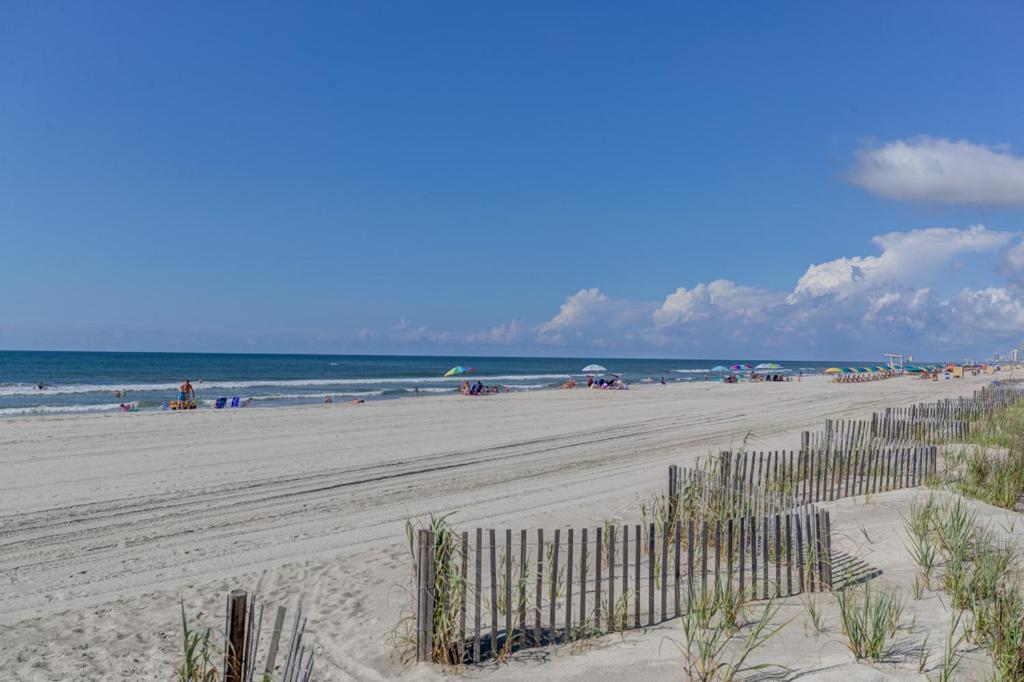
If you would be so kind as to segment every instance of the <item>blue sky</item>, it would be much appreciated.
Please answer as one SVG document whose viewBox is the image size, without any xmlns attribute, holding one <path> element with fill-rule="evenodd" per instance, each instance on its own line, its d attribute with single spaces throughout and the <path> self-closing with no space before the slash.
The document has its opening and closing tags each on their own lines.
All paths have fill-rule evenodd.
<svg viewBox="0 0 1024 682">
<path fill-rule="evenodd" d="M 305 352 L 447 352 L 685 356 L 866 357 L 889 349 L 944 356 L 1005 350 L 1024 338 L 1020 237 L 1024 200 L 1020 28 L 1024 10 L 1010 3 L 705 4 L 651 3 L 629 12 L 621 3 L 319 3 L 290 8 L 261 3 L 24 3 L 4 4 L 0 37 L 0 348 Z"/>
</svg>

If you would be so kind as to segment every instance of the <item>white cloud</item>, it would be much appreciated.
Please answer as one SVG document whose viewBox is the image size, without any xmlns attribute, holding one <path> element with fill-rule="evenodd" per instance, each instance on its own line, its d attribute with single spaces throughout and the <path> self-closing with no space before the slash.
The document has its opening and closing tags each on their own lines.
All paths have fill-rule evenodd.
<svg viewBox="0 0 1024 682">
<path fill-rule="evenodd" d="M 949 318 L 963 329 L 968 329 L 975 333 L 984 331 L 1013 337 L 1024 332 L 1024 303 L 1020 292 L 1015 292 L 1003 287 L 988 287 L 981 289 L 964 289 L 953 299 L 944 304 L 949 310 Z"/>
<path fill-rule="evenodd" d="M 956 256 L 972 252 L 993 251 L 1007 245 L 1015 237 L 1012 233 L 989 230 L 979 224 L 966 229 L 946 228 L 930 228 L 890 233 L 874 237 L 872 242 L 881 249 L 881 256 L 846 257 L 811 266 L 800 278 L 788 299 L 791 304 L 817 297 L 830 296 L 841 299 L 886 283 L 898 284 L 918 281 L 924 276 L 940 269 Z"/>
<path fill-rule="evenodd" d="M 582 289 L 566 298 L 559 311 L 553 318 L 538 325 L 536 329 L 539 339 L 545 342 L 560 344 L 572 338 L 580 339 L 587 335 L 593 344 L 596 340 L 597 334 L 612 330 L 620 331 L 627 327 L 640 323 L 655 306 L 652 304 L 621 299 L 614 299 L 601 292 L 598 288 Z M 609 342 L 604 342 L 606 348 Z"/>
<path fill-rule="evenodd" d="M 667 296 L 661 305 L 651 315 L 656 327 L 660 329 L 708 319 L 713 317 L 728 318 L 740 318 L 751 321 L 764 319 L 769 308 L 782 303 L 784 296 L 749 286 L 741 286 L 729 280 L 719 279 L 706 284 L 700 283 L 689 289 L 681 287 Z"/>
<path fill-rule="evenodd" d="M 657 304 L 613 298 L 593 287 L 568 296 L 554 317 L 535 328 L 538 342 L 573 343 L 582 349 L 649 349 L 680 355 L 691 353 L 719 357 L 734 354 L 767 356 L 777 352 L 780 356 L 856 354 L 901 348 L 914 352 L 939 352 L 943 349 L 974 350 L 980 344 L 1005 344 L 1024 334 L 1024 288 L 1006 287 L 968 288 L 949 292 L 955 271 L 972 258 L 991 257 L 1003 249 L 1002 271 L 1019 271 L 1024 284 L 1024 246 L 1010 247 L 1017 234 L 992 230 L 980 225 L 964 228 L 930 228 L 888 233 L 872 238 L 879 254 L 849 256 L 809 266 L 789 293 L 748 286 L 722 279 L 677 288 Z"/>
<path fill-rule="evenodd" d="M 469 349 L 495 347 L 525 351 L 551 345 L 570 352 L 630 355 L 645 351 L 667 357 L 868 357 L 883 352 L 912 352 L 931 359 L 1007 349 L 1024 337 L 1024 248 L 1016 233 L 992 230 L 978 225 L 966 228 L 929 228 L 887 233 L 872 238 L 877 254 L 847 256 L 809 266 L 789 292 L 771 290 L 719 279 L 678 287 L 656 302 L 616 298 L 596 287 L 582 288 L 566 297 L 552 318 L 532 326 L 513 319 L 483 330 L 466 332 L 438 331 L 403 319 L 379 337 L 407 348 Z M 979 286 L 973 259 L 996 265 L 1008 281 Z"/>
<path fill-rule="evenodd" d="M 603 305 L 608 301 L 608 297 L 596 288 L 581 289 L 575 294 L 568 296 L 561 306 L 558 314 L 550 320 L 542 324 L 538 328 L 539 333 L 558 333 L 567 329 L 581 327 L 591 322 Z"/>
<path fill-rule="evenodd" d="M 404 343 L 445 343 L 454 339 L 451 333 L 434 331 L 423 325 L 416 325 L 403 318 L 397 323 L 389 328 L 389 336 L 392 340 Z"/>
<path fill-rule="evenodd" d="M 473 344 L 488 344 L 503 345 L 515 343 L 521 338 L 523 330 L 521 324 L 514 319 L 507 323 L 501 323 L 484 332 L 472 332 L 466 335 L 465 342 Z"/>
<path fill-rule="evenodd" d="M 1024 203 L 1024 159 L 1002 148 L 985 146 L 964 140 L 955 141 L 922 136 L 906 140 L 898 140 L 873 149 L 862 150 L 856 154 L 856 162 L 847 175 L 850 182 L 885 198 L 914 201 L 955 202 L 986 204 L 1009 204 Z"/>
<path fill-rule="evenodd" d="M 1024 283 L 1024 240 L 1015 246 L 1006 250 L 1003 255 L 1000 265 L 1000 269 L 1005 276 L 1018 283 Z"/>
</svg>

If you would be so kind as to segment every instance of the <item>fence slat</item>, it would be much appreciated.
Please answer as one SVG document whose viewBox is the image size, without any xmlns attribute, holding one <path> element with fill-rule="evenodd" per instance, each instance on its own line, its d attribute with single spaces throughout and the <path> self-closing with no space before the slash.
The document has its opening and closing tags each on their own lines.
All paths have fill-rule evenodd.
<svg viewBox="0 0 1024 682">
<path fill-rule="evenodd" d="M 680 590 L 681 572 L 680 559 L 681 561 L 681 541 L 682 523 L 678 518 L 675 522 L 674 537 L 674 614 L 677 618 L 681 612 L 681 594 Z"/>
<path fill-rule="evenodd" d="M 663 525 L 661 543 L 661 617 L 663 621 L 668 619 L 667 597 L 668 568 L 668 548 L 670 535 L 669 533 L 670 525 L 667 523 Z"/>
<path fill-rule="evenodd" d="M 586 606 L 587 583 L 588 565 L 588 554 L 589 550 L 588 539 L 588 529 L 584 527 L 581 531 L 580 566 L 579 577 L 580 598 L 579 609 L 580 637 L 587 637 L 588 621 Z"/>
<path fill-rule="evenodd" d="M 739 571 L 739 593 L 741 597 L 745 598 L 745 584 L 746 544 L 745 540 L 746 530 L 746 516 L 740 518 L 739 537 L 738 567 Z"/>
<path fill-rule="evenodd" d="M 543 596 L 543 582 L 545 551 L 543 536 L 543 529 L 537 529 L 537 536 L 536 577 L 536 583 L 534 617 L 534 637 L 535 643 L 538 647 L 542 642 L 542 622 Z"/>
<path fill-rule="evenodd" d="M 513 635 L 512 620 L 513 615 L 512 596 L 512 529 L 506 529 L 505 538 L 505 587 L 504 600 L 505 620 L 505 640 L 509 650 L 511 649 Z"/>
<path fill-rule="evenodd" d="M 612 524 L 608 529 L 607 547 L 608 561 L 608 603 L 607 632 L 613 632 L 616 630 L 615 621 L 616 608 L 615 593 L 615 562 L 616 540 L 616 527 Z"/>
<path fill-rule="evenodd" d="M 775 584 L 776 582 L 775 597 L 781 597 L 781 564 L 782 558 L 781 535 L 781 525 L 780 521 L 781 517 L 778 513 L 774 515 L 774 541 L 775 563 Z"/>
<path fill-rule="evenodd" d="M 792 546 L 791 523 L 792 514 L 788 512 L 785 516 L 785 541 L 786 563 L 786 591 L 787 595 L 793 595 L 792 568 Z"/>
<path fill-rule="evenodd" d="M 622 588 L 623 610 L 622 629 L 625 630 L 628 626 L 628 612 L 629 608 L 628 597 L 629 575 L 629 564 L 630 560 L 629 547 L 629 526 L 624 524 L 622 530 L 623 530 L 622 551 L 623 564 L 622 579 Z"/>
<path fill-rule="evenodd" d="M 600 630 L 602 617 L 602 574 L 603 552 L 603 543 L 602 528 L 598 527 L 595 532 L 595 593 L 594 616 L 594 626 L 595 630 Z"/>
<path fill-rule="evenodd" d="M 496 533 L 495 529 L 489 529 L 488 533 L 489 545 L 490 569 L 490 592 L 491 630 L 491 653 L 495 658 L 497 654 L 498 610 L 498 590 L 497 577 L 498 573 L 496 543 Z"/>
<path fill-rule="evenodd" d="M 655 588 L 656 584 L 655 561 L 656 540 L 655 527 L 655 523 L 650 523 L 648 529 L 647 547 L 648 569 L 648 625 L 653 625 L 656 613 L 655 608 Z"/>
<path fill-rule="evenodd" d="M 520 534 L 520 566 L 519 589 L 519 638 L 520 646 L 525 646 L 527 640 L 526 591 L 528 564 L 528 541 L 527 530 L 523 529 Z"/>
<path fill-rule="evenodd" d="M 574 529 L 570 527 L 567 531 L 566 579 L 566 597 L 565 604 L 564 641 L 568 642 L 572 641 L 572 621 L 574 562 Z"/>
<path fill-rule="evenodd" d="M 483 528 L 476 528 L 475 561 L 475 579 L 474 602 L 474 641 L 473 658 L 474 662 L 480 662 L 481 658 L 481 617 L 482 583 L 482 572 Z"/>
<path fill-rule="evenodd" d="M 556 611 L 558 598 L 559 566 L 560 537 L 561 529 L 556 528 L 554 532 L 553 548 L 551 561 L 550 584 L 549 623 L 549 630 L 551 641 L 557 641 L 557 634 L 558 630 L 556 620 Z"/>
<path fill-rule="evenodd" d="M 641 524 L 635 524 L 635 539 L 634 543 L 635 559 L 634 584 L 635 619 L 634 624 L 637 629 L 641 624 L 641 559 L 642 541 Z"/>
<path fill-rule="evenodd" d="M 768 598 L 770 594 L 769 589 L 769 517 L 765 516 L 762 519 L 762 527 L 763 575 L 763 585 L 762 598 Z"/>
</svg>

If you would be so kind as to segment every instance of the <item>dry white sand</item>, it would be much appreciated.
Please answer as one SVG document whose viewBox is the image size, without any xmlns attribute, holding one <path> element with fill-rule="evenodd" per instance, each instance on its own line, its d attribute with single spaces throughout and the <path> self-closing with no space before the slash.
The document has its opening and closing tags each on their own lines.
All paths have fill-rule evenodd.
<svg viewBox="0 0 1024 682">
<path fill-rule="evenodd" d="M 880 408 L 970 393 L 991 377 L 935 382 L 903 379 L 839 386 L 820 378 L 780 384 L 676 384 L 623 392 L 553 391 L 467 398 L 452 396 L 293 408 L 17 418 L 0 420 L 0 674 L 7 679 L 167 679 L 179 645 L 179 598 L 213 625 L 223 623 L 223 597 L 230 588 L 257 590 L 268 604 L 302 605 L 311 618 L 307 637 L 318 649 L 317 680 L 429 679 L 439 676 L 429 665 L 404 668 L 394 660 L 388 637 L 405 599 L 401 591 L 410 569 L 403 528 L 407 517 L 453 512 L 456 525 L 521 528 L 594 525 L 613 515 L 628 521 L 638 517 L 636 500 L 662 489 L 668 463 L 685 463 L 745 440 L 752 449 L 797 447 L 799 430 L 819 428 L 825 418 L 855 418 Z M 644 669 L 644 679 L 679 679 L 678 657 L 666 640 L 676 625 L 669 623 L 650 632 L 603 638 L 583 656 L 557 650 L 471 673 L 485 678 L 546 677 L 621 679 Z M 850 659 L 836 646 L 812 637 L 786 665 L 820 670 Z M 897 526 L 891 514 L 882 514 L 878 531 Z M 893 548 L 878 563 L 901 561 Z M 880 671 L 870 667 L 861 679 L 878 679 Z M 839 652 L 820 658 L 817 649 Z"/>
</svg>

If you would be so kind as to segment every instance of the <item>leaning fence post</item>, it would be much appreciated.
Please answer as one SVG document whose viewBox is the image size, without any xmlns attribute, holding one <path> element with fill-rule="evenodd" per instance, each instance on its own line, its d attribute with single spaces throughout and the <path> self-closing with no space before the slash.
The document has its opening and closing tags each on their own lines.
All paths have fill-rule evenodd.
<svg viewBox="0 0 1024 682">
<path fill-rule="evenodd" d="M 264 678 L 268 680 L 273 672 L 283 627 L 286 610 L 284 606 L 279 606 L 277 610 L 270 643 L 267 655 L 264 671 Z M 420 654 L 419 647 L 417 650 L 417 658 Z M 417 647 L 420 645 L 417 639 Z"/>
<path fill-rule="evenodd" d="M 243 682 L 245 667 L 246 612 L 248 600 L 246 590 L 232 590 L 227 598 L 228 614 L 227 618 L 228 626 L 225 655 L 225 682 Z"/>
<path fill-rule="evenodd" d="M 416 647 L 417 661 L 426 661 L 425 634 L 426 610 L 425 604 L 426 582 L 425 568 L 426 564 L 425 554 L 426 552 L 425 529 L 420 529 L 417 534 L 417 611 L 416 618 L 417 626 Z"/>
<path fill-rule="evenodd" d="M 826 559 L 827 583 L 830 591 L 834 589 L 832 567 L 831 542 L 830 512 L 826 510 L 824 513 L 824 551 Z"/>
<path fill-rule="evenodd" d="M 669 484 L 668 493 L 669 497 L 668 502 L 669 519 L 675 519 L 678 490 L 678 465 L 669 465 Z"/>
</svg>

